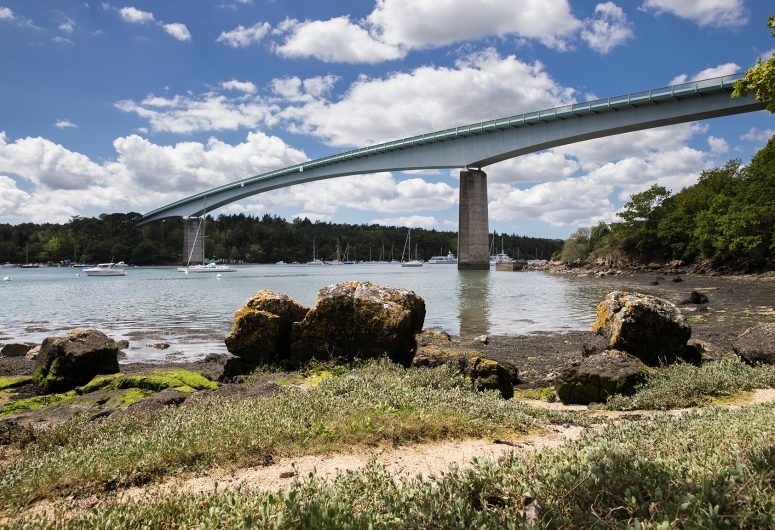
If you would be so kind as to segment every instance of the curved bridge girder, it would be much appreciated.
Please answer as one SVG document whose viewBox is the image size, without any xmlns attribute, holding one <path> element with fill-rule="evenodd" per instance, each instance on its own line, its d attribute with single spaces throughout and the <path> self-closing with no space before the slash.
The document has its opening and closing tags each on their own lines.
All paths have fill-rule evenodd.
<svg viewBox="0 0 775 530">
<path fill-rule="evenodd" d="M 739 75 L 717 78 L 540 111 L 398 140 L 317 159 L 235 182 L 200 193 L 145 214 L 139 224 L 174 216 L 196 216 L 252 195 L 288 186 L 342 176 L 379 172 L 472 167 L 479 168 L 528 153 L 586 140 L 650 128 L 761 110 L 766 106 L 750 94 L 746 97 L 730 98 L 732 85 Z"/>
</svg>

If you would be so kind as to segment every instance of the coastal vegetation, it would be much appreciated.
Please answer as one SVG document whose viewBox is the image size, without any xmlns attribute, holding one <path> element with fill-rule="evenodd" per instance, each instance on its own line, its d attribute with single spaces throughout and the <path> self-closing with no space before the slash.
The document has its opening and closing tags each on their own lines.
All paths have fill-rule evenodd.
<svg viewBox="0 0 775 530">
<path fill-rule="evenodd" d="M 185 263 L 187 255 L 183 248 L 183 233 L 181 220 L 177 218 L 138 227 L 139 213 L 105 213 L 96 218 L 74 217 L 65 224 L 46 224 L 23 223 L 18 225 L 0 224 L 0 262 L 23 263 L 27 260 L 38 263 L 72 261 L 96 263 L 121 260 L 138 265 Z M 256 217 L 239 214 L 231 215 L 207 216 L 207 258 L 254 263 L 305 262 L 312 259 L 313 243 L 318 259 L 334 259 L 338 247 L 352 260 L 400 259 L 407 228 L 376 225 L 354 225 L 324 222 L 313 222 L 306 218 L 297 218 L 289 222 L 279 217 L 267 215 Z M 503 234 L 497 234 L 498 245 L 502 245 L 512 256 L 548 258 L 562 247 L 562 240 Z M 419 255 L 425 259 L 451 250 L 457 254 L 457 232 L 443 231 L 414 228 L 411 238 L 417 245 Z"/>
<path fill-rule="evenodd" d="M 564 244 L 560 257 L 567 262 L 592 262 L 599 258 L 613 257 L 615 261 L 637 263 L 680 261 L 687 263 L 709 260 L 714 266 L 743 271 L 769 270 L 775 267 L 775 234 L 772 229 L 775 224 L 775 137 L 759 150 L 748 165 L 743 166 L 739 160 L 731 160 L 723 166 L 702 171 L 697 183 L 674 194 L 662 186 L 654 185 L 642 192 L 632 195 L 619 214 L 620 221 L 579 228 Z"/>
</svg>

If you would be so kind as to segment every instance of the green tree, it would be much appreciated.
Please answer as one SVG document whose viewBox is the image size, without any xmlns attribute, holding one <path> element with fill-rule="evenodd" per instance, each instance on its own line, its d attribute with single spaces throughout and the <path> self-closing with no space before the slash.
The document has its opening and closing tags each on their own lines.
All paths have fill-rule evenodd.
<svg viewBox="0 0 775 530">
<path fill-rule="evenodd" d="M 743 78 L 735 82 L 732 96 L 737 97 L 746 95 L 749 91 L 753 91 L 756 98 L 760 101 L 767 103 L 767 109 L 771 112 L 775 113 L 775 52 L 766 62 L 762 62 L 761 58 L 758 59 L 756 64 L 747 70 Z M 768 20 L 768 26 L 771 30 L 771 35 L 775 38 L 775 16 L 770 16 Z"/>
</svg>

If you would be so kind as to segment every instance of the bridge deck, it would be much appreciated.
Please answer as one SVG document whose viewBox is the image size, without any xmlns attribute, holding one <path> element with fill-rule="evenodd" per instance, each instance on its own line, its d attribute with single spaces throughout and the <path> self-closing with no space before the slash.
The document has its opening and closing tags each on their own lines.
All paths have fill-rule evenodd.
<svg viewBox="0 0 775 530">
<path fill-rule="evenodd" d="M 699 98 L 730 93 L 734 82 L 743 76 L 737 74 L 692 82 L 526 113 L 409 137 L 335 154 L 257 175 L 196 194 L 145 214 L 141 223 L 176 215 L 194 215 L 202 213 L 204 204 L 210 210 L 256 193 L 303 182 L 343 175 L 405 169 L 440 168 L 486 165 L 527 152 L 524 147 L 516 149 L 513 141 L 508 139 L 509 146 L 500 150 L 489 148 L 487 156 L 477 157 L 478 153 L 471 153 L 472 158 L 462 160 L 460 155 L 450 156 L 449 150 L 445 149 L 446 161 L 442 163 L 438 153 L 427 162 L 418 157 L 400 156 L 400 163 L 395 156 L 381 164 L 370 165 L 356 162 L 371 157 L 385 158 L 386 154 L 420 150 L 428 145 L 486 135 L 491 135 L 560 121 L 614 113 L 662 104 Z M 748 106 L 716 104 L 714 110 L 704 114 L 696 109 L 686 113 L 686 119 L 682 119 L 680 112 L 669 117 L 651 118 L 650 127 L 764 108 L 762 104 L 748 102 Z M 613 126 L 609 125 L 606 133 L 596 135 L 588 131 L 574 136 L 571 142 L 643 128 L 629 124 Z M 534 142 L 536 147 L 543 148 L 569 143 L 554 138 L 550 141 Z M 341 167 L 341 171 L 332 171 L 331 165 Z"/>
</svg>

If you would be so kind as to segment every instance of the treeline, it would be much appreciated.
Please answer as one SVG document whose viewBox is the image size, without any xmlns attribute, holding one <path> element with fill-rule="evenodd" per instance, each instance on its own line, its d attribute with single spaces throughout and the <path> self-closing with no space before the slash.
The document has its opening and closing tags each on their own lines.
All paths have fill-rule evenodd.
<svg viewBox="0 0 775 530">
<path fill-rule="evenodd" d="M 603 257 L 622 257 L 637 262 L 681 260 L 688 263 L 709 259 L 715 266 L 744 271 L 766 270 L 775 267 L 775 136 L 752 159 L 748 166 L 742 166 L 739 160 L 728 161 L 724 166 L 704 171 L 696 184 L 673 195 L 664 187 L 655 185 L 643 192 L 632 195 L 618 216 L 623 220 L 608 224 L 602 223 L 590 228 L 582 227 L 565 242 L 561 255 L 565 262 L 591 261 Z"/>
<path fill-rule="evenodd" d="M 93 263 L 122 260 L 137 265 L 185 263 L 189 251 L 183 248 L 183 228 L 179 218 L 137 227 L 136 223 L 141 215 L 136 213 L 103 214 L 96 218 L 74 217 L 66 224 L 0 224 L 0 263 L 49 262 L 57 263 L 66 260 Z M 253 217 L 241 214 L 207 217 L 205 248 L 208 259 L 236 262 L 273 263 L 282 260 L 304 262 L 311 260 L 314 242 L 317 259 L 334 259 L 338 243 L 341 254 L 355 260 L 400 259 L 408 229 L 376 225 L 355 225 L 318 222 L 297 218 L 290 222 L 276 216 Z M 525 258 L 548 258 L 562 248 L 562 240 L 496 234 L 496 249 L 500 252 L 501 244 L 508 254 Z M 423 259 L 452 250 L 457 256 L 457 232 L 412 229 L 412 256 L 416 249 Z"/>
</svg>

